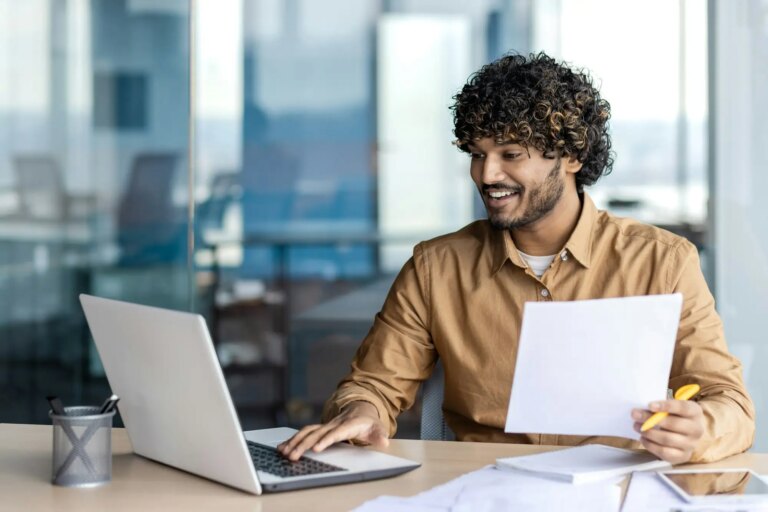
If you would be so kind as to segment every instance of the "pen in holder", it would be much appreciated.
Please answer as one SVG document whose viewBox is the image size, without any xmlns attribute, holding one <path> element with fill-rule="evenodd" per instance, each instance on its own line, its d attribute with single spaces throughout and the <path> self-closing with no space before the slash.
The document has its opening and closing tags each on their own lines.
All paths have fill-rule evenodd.
<svg viewBox="0 0 768 512">
<path fill-rule="evenodd" d="M 114 408 L 110 408 L 105 412 L 101 412 L 105 407 L 85 406 L 53 409 L 49 414 L 53 424 L 52 484 L 79 487 L 99 485 L 111 481 L 112 450 L 111 445 L 111 432 L 112 422 L 115 412 Z"/>
</svg>

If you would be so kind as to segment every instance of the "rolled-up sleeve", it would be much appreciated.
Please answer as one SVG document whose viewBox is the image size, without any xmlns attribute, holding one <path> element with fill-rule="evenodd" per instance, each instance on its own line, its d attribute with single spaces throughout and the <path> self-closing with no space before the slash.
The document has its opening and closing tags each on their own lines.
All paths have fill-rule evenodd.
<svg viewBox="0 0 768 512">
<path fill-rule="evenodd" d="M 696 248 L 686 240 L 676 246 L 667 278 L 672 292 L 681 292 L 684 299 L 675 353 L 670 378 L 670 387 L 677 389 L 686 384 L 696 383 L 702 387 L 697 399 L 704 412 L 706 423 L 704 435 L 693 455 L 692 462 L 711 462 L 746 450 L 752 445 L 755 429 L 753 404 L 744 384 L 741 363 L 728 352 L 721 320 L 715 309 L 714 300 L 703 277 Z"/>
<path fill-rule="evenodd" d="M 365 401 L 375 406 L 382 421 L 388 425 L 390 436 L 396 432 L 396 418 L 401 411 L 413 405 L 420 383 L 430 375 L 437 357 L 430 333 L 430 287 L 428 263 L 421 243 L 415 247 L 413 257 L 408 260 L 395 280 L 380 312 L 376 315 L 372 327 L 359 348 L 352 362 L 351 371 L 341 382 L 336 391 L 326 403 L 322 420 L 327 421 L 338 414 L 348 404 L 355 401 Z"/>
</svg>

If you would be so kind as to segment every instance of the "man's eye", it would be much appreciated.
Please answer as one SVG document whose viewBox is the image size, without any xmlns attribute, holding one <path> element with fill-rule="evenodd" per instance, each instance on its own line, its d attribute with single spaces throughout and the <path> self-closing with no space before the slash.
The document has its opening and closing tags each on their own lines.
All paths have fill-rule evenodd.
<svg viewBox="0 0 768 512">
<path fill-rule="evenodd" d="M 520 153 L 506 153 L 505 156 L 505 158 L 511 160 L 515 159 L 520 156 Z"/>
<path fill-rule="evenodd" d="M 470 153 L 469 155 L 471 159 L 480 159 L 484 157 L 484 155 L 477 153 Z"/>
</svg>

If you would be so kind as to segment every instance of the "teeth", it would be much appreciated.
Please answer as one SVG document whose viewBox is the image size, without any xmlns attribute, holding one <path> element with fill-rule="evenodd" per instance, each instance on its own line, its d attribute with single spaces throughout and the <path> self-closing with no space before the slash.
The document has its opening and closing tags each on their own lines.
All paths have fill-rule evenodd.
<svg viewBox="0 0 768 512">
<path fill-rule="evenodd" d="M 508 196 L 513 194 L 512 192 L 508 191 L 493 191 L 488 194 L 493 198 L 500 198 Z"/>
</svg>

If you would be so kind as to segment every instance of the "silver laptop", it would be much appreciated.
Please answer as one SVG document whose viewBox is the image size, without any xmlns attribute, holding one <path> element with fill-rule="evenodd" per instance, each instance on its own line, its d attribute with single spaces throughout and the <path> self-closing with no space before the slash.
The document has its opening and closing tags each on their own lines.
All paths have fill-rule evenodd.
<svg viewBox="0 0 768 512">
<path fill-rule="evenodd" d="M 224 379 L 205 321 L 200 315 L 145 306 L 84 295 L 80 299 L 112 391 L 120 397 L 119 410 L 136 454 L 254 494 L 270 491 L 280 491 L 390 477 L 418 468 L 419 463 L 343 443 L 330 447 L 322 453 L 305 455 L 299 462 L 293 463 L 282 457 L 274 448 L 297 431 L 289 428 L 276 428 L 243 432 Z"/>
</svg>

